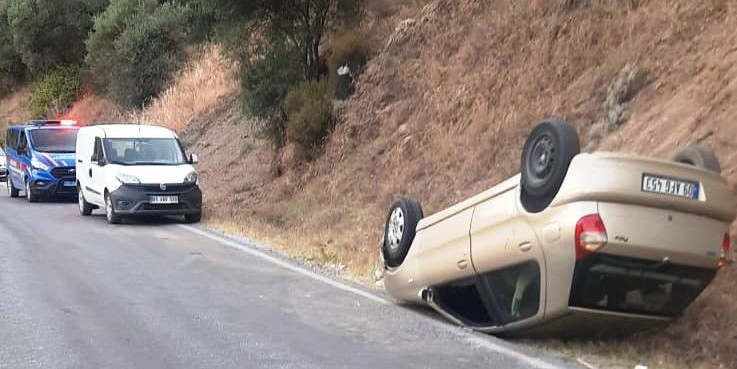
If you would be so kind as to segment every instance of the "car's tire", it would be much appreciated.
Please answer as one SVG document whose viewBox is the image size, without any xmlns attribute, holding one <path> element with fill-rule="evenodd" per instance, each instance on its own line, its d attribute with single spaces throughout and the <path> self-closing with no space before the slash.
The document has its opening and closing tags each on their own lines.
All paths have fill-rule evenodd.
<svg viewBox="0 0 737 369">
<path fill-rule="evenodd" d="M 423 212 L 421 207 L 417 201 L 412 199 L 403 198 L 393 204 L 388 214 L 385 226 L 383 245 L 383 252 L 385 264 L 390 267 L 397 267 L 401 265 L 408 253 L 414 239 L 417 225 L 419 221 L 423 218 Z"/>
<path fill-rule="evenodd" d="M 521 164 L 521 180 L 523 204 L 528 211 L 538 212 L 547 207 L 558 192 L 565 178 L 570 164 L 574 157 L 580 153 L 580 144 L 578 135 L 575 129 L 562 120 L 556 119 L 546 119 L 534 128 L 528 136 L 522 151 Z"/>
<path fill-rule="evenodd" d="M 39 196 L 34 194 L 33 193 L 30 188 L 30 182 L 26 181 L 25 184 L 25 188 L 26 198 L 29 203 L 35 203 L 39 201 Z"/>
<path fill-rule="evenodd" d="M 184 216 L 185 223 L 191 224 L 200 222 L 201 220 L 202 215 L 201 211 L 196 213 L 186 214 Z"/>
<path fill-rule="evenodd" d="M 717 157 L 711 150 L 701 145 L 695 144 L 696 145 L 691 145 L 679 151 L 673 156 L 673 160 L 677 162 L 690 165 L 717 173 L 721 173 L 721 166 Z"/>
<path fill-rule="evenodd" d="M 106 218 L 109 224 L 121 224 L 121 217 L 115 213 L 114 205 L 109 194 L 106 192 L 104 197 L 105 203 L 105 210 Z"/>
<path fill-rule="evenodd" d="M 78 199 L 79 211 L 81 216 L 90 216 L 92 213 L 93 209 L 94 209 L 92 205 L 88 203 L 84 197 L 84 196 L 82 191 L 80 187 L 78 190 Z"/>
<path fill-rule="evenodd" d="M 17 198 L 19 197 L 19 193 L 20 191 L 13 186 L 12 182 L 9 177 L 6 183 L 7 185 L 7 187 L 8 193 L 11 198 Z"/>
</svg>

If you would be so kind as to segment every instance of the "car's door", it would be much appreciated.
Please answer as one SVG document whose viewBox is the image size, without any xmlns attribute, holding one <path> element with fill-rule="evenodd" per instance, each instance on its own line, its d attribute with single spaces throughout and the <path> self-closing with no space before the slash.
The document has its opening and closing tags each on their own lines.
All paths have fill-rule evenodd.
<svg viewBox="0 0 737 369">
<path fill-rule="evenodd" d="M 13 183 L 18 189 L 25 189 L 25 182 L 31 168 L 31 155 L 29 142 L 25 131 L 21 130 L 19 134 L 17 149 L 18 154 L 16 158 L 17 163 L 16 166 L 17 170 L 15 179 Z"/>
<path fill-rule="evenodd" d="M 524 214 L 517 205 L 518 188 L 512 188 L 480 204 L 475 207 L 471 226 L 471 251 L 473 265 L 478 277 L 479 288 L 488 296 L 495 322 L 500 325 L 504 325 L 532 318 L 543 313 L 544 292 L 544 255 L 536 236 L 526 219 Z"/>
<path fill-rule="evenodd" d="M 89 159 L 89 165 L 87 171 L 87 185 L 85 186 L 86 192 L 84 193 L 89 194 L 88 201 L 98 205 L 104 205 L 104 196 L 105 176 L 104 167 L 107 163 L 106 162 L 101 137 L 95 137 L 93 143 L 93 148 L 91 157 Z"/>
</svg>

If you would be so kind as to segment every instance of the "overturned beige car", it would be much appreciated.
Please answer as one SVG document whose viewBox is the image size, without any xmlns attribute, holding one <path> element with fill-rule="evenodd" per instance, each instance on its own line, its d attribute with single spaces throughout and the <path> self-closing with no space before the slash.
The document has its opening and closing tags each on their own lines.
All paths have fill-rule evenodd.
<svg viewBox="0 0 737 369">
<path fill-rule="evenodd" d="M 684 310 L 708 285 L 722 264 L 730 246 L 728 228 L 735 215 L 735 202 L 715 156 L 701 146 L 692 146 L 678 153 L 672 162 L 610 153 L 580 153 L 578 136 L 573 128 L 558 120 L 545 120 L 532 131 L 523 147 L 521 173 L 480 194 L 433 215 L 424 218 L 419 203 L 410 199 L 400 199 L 390 209 L 380 250 L 385 288 L 389 295 L 401 302 L 427 304 L 455 323 L 485 332 L 509 335 L 597 336 L 607 334 L 624 334 L 650 329 L 665 324 Z"/>
</svg>

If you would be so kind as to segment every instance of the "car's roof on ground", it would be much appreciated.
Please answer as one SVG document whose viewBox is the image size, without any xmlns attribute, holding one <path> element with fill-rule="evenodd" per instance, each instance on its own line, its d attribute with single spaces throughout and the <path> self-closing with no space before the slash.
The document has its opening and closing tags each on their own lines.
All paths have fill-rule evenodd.
<svg viewBox="0 0 737 369">
<path fill-rule="evenodd" d="M 176 134 L 172 131 L 164 127 L 141 124 L 126 124 L 116 123 L 114 124 L 98 124 L 84 127 L 83 129 L 98 129 L 102 131 L 106 138 L 175 138 Z"/>
</svg>

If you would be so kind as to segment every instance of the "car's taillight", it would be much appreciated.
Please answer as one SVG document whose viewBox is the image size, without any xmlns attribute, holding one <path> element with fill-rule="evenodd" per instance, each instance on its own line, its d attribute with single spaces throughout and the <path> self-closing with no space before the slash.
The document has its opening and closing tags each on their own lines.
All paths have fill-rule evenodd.
<svg viewBox="0 0 737 369">
<path fill-rule="evenodd" d="M 729 252 L 731 248 L 731 244 L 729 232 L 725 232 L 723 238 L 720 257 L 719 266 L 720 267 L 724 266 L 727 260 L 727 257 Z"/>
<path fill-rule="evenodd" d="M 608 241 L 608 239 L 605 226 L 599 215 L 593 214 L 581 218 L 576 225 L 575 232 L 575 237 L 576 259 L 578 260 L 584 258 L 589 254 L 598 250 L 605 246 Z"/>
</svg>

